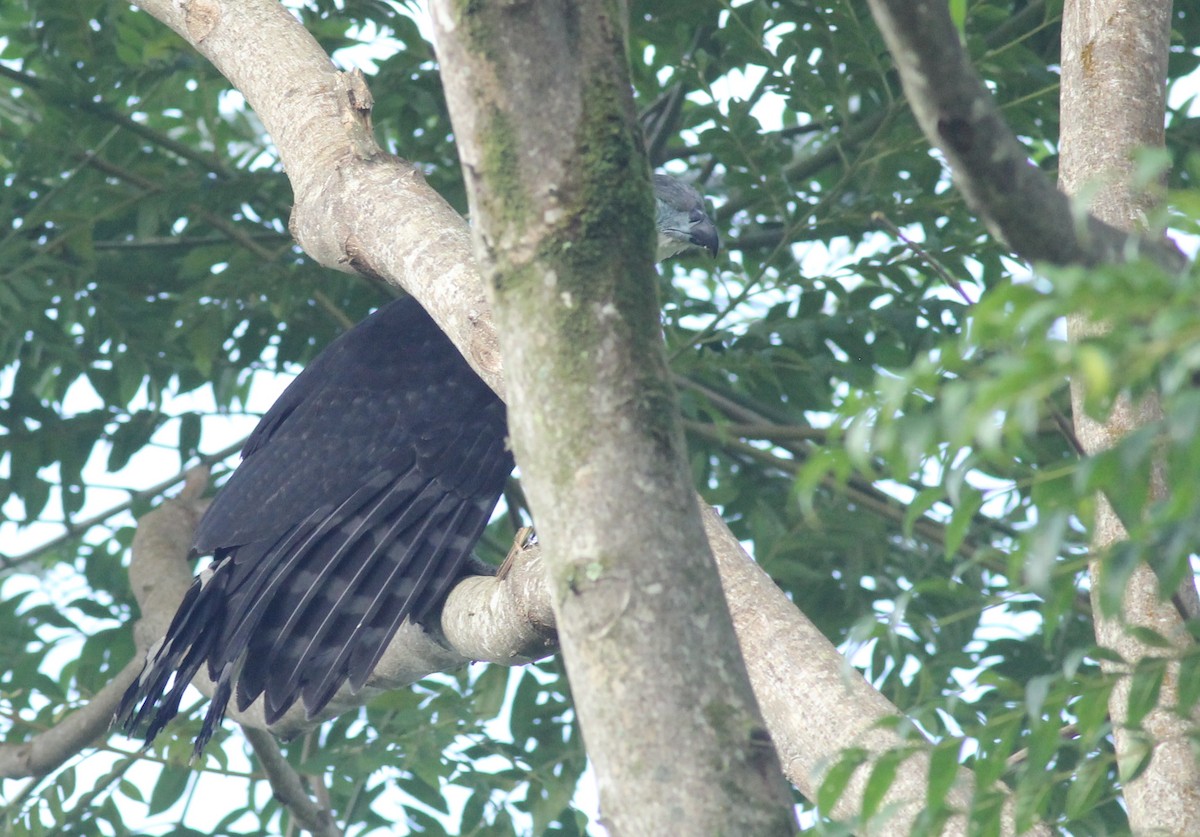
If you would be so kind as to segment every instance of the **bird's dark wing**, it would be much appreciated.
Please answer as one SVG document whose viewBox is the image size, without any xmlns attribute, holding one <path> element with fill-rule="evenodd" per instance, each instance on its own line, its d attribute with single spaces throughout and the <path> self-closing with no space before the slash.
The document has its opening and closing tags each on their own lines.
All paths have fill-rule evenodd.
<svg viewBox="0 0 1200 837">
<path fill-rule="evenodd" d="M 294 380 L 260 422 L 243 450 L 243 461 L 201 520 L 194 546 L 197 553 L 215 553 L 213 565 L 192 586 L 157 652 L 124 697 L 117 719 L 128 729 L 145 729 L 149 741 L 176 712 L 185 687 L 203 664 L 219 685 L 197 746 L 198 752 L 219 721 L 236 682 L 237 705 L 242 710 L 264 692 L 267 721 L 274 722 L 299 698 L 313 716 L 345 681 L 360 689 L 403 619 L 420 620 L 445 597 L 482 532 L 514 462 L 505 447 L 504 405 L 469 367 L 453 345 L 414 300 L 404 298 L 382 308 L 331 344 Z"/>
</svg>

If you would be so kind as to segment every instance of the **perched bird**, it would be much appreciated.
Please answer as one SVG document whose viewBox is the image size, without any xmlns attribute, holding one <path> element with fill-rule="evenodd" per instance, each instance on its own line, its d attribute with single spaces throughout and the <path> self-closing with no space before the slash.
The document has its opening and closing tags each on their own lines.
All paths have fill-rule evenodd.
<svg viewBox="0 0 1200 837">
<path fill-rule="evenodd" d="M 163 640 L 151 650 L 141 674 L 125 693 L 116 714 L 116 724 L 150 742 L 177 712 L 184 691 L 203 665 L 217 685 L 194 750 L 199 754 L 233 700 L 240 711 L 263 696 L 266 722 L 274 723 L 299 699 L 310 718 L 320 712 L 344 683 L 360 690 L 405 618 L 418 622 L 434 614 L 453 585 L 469 572 L 468 559 L 489 519 L 514 463 L 506 447 L 506 408 L 416 301 L 406 297 L 385 305 L 329 345 L 289 385 L 245 442 L 241 463 L 203 516 L 194 538 L 193 554 L 215 556 L 190 587 Z M 697 191 L 668 175 L 654 176 L 659 259 L 696 246 L 717 253 L 718 236 Z"/>
<path fill-rule="evenodd" d="M 660 262 L 693 247 L 699 247 L 708 250 L 715 259 L 719 249 L 719 237 L 716 227 L 707 214 L 702 196 L 690 185 L 669 175 L 655 173 L 653 180 L 656 208 L 657 249 L 656 260 Z"/>
</svg>

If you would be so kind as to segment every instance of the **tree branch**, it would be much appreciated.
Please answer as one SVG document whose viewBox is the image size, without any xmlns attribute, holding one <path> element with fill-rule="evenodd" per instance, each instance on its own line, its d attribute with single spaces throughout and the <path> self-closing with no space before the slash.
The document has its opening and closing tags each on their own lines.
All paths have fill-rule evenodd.
<svg viewBox="0 0 1200 837">
<path fill-rule="evenodd" d="M 107 685 L 94 695 L 84 706 L 69 714 L 54 726 L 19 744 L 0 744 L 0 778 L 41 777 L 51 772 L 100 738 L 107 734 L 119 701 L 125 690 L 136 677 L 141 668 L 141 658 L 135 658 L 120 670 Z"/>
<path fill-rule="evenodd" d="M 475 371 L 497 391 L 503 393 L 500 356 L 486 298 L 472 256 L 469 230 L 455 210 L 429 186 L 416 167 L 379 149 L 370 129 L 370 96 L 360 74 L 339 72 L 315 40 L 283 6 L 274 0 L 138 0 L 137 4 L 184 37 L 244 95 L 273 139 L 295 192 L 290 231 L 309 256 L 326 267 L 383 280 L 414 295 L 455 342 Z"/>
<path fill-rule="evenodd" d="M 1163 147 L 1166 80 L 1173 4 L 1167 0 L 1131 3 L 1118 0 L 1066 3 L 1063 22 L 1060 177 L 1064 189 L 1076 193 L 1087 187 L 1093 212 L 1118 227 L 1136 228 L 1159 200 L 1152 190 L 1137 188 L 1134 181 L 1135 151 L 1145 147 Z M 1172 600 L 1163 599 L 1155 572 L 1143 563 L 1134 570 L 1124 590 L 1119 614 L 1094 607 L 1096 643 L 1120 655 L 1120 661 L 1102 660 L 1103 669 L 1119 676 L 1108 700 L 1116 756 L 1133 833 L 1190 835 L 1200 831 L 1200 767 L 1193 745 L 1200 707 L 1183 714 L 1178 708 L 1183 672 L 1177 658 L 1195 653 L 1195 640 L 1184 621 L 1200 612 L 1200 603 L 1193 575 L 1186 572 Z M 1122 397 L 1103 420 L 1093 419 L 1083 407 L 1087 394 L 1083 380 L 1071 381 L 1075 425 L 1081 444 L 1091 455 L 1112 447 L 1128 434 L 1163 419 L 1163 406 L 1154 392 L 1136 402 Z M 1090 591 L 1097 600 L 1103 587 L 1104 557 L 1129 534 L 1106 496 L 1098 497 L 1092 535 L 1093 559 L 1089 561 Z M 1130 726 L 1131 691 L 1142 663 L 1163 667 L 1163 680 L 1156 704 L 1136 725 Z M 1068 338 L 1077 343 L 1108 328 L 1081 311 L 1068 318 Z M 1163 462 L 1152 469 L 1149 494 L 1158 502 L 1168 499 Z M 1146 630 L 1169 640 L 1170 646 L 1148 643 L 1131 628 Z"/>
<path fill-rule="evenodd" d="M 331 812 L 314 801 L 307 793 L 300 776 L 284 757 L 275 740 L 268 732 L 245 725 L 243 731 L 261 765 L 272 788 L 275 798 L 290 811 L 300 827 L 317 837 L 340 837 L 342 831 L 338 827 Z"/>
<path fill-rule="evenodd" d="M 554 0 L 532 0 L 519 6 L 432 4 L 432 17 L 446 98 L 468 187 L 478 255 L 497 318 L 509 389 L 508 427 L 525 491 L 547 551 L 545 562 L 564 660 L 589 757 L 596 771 L 603 821 L 616 833 L 680 833 L 791 834 L 795 827 L 788 793 L 761 721 L 698 515 L 677 408 L 663 349 L 654 286 L 649 168 L 634 114 L 625 44 L 624 6 L 616 1 L 577 7 Z"/>
<path fill-rule="evenodd" d="M 1125 232 L 1073 207 L 1067 197 L 1029 160 L 1025 149 L 1009 129 L 990 94 L 971 65 L 945 3 L 938 0 L 869 0 L 870 7 L 899 71 L 908 100 L 925 135 L 947 158 L 956 182 L 970 204 L 992 231 L 1023 258 L 1059 265 L 1093 265 L 1143 256 L 1171 271 L 1182 271 L 1188 264 L 1182 253 L 1168 240 Z"/>
</svg>

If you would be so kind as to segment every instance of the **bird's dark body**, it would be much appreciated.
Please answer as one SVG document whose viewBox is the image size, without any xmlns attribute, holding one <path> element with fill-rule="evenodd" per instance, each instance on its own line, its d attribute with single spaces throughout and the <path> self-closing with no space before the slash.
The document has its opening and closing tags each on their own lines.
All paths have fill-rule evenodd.
<svg viewBox="0 0 1200 837">
<path fill-rule="evenodd" d="M 505 408 L 415 300 L 407 298 L 386 305 L 331 344 L 290 385 L 257 426 L 243 449 L 243 461 L 201 519 L 193 550 L 214 555 L 213 572 L 192 587 L 168 631 L 166 642 L 125 697 L 120 720 L 152 737 L 175 712 L 184 687 L 203 664 L 219 685 L 203 738 L 212 732 L 236 683 L 236 704 L 242 709 L 263 693 L 269 722 L 302 698 L 310 715 L 319 711 L 345 681 L 360 689 L 404 617 L 419 621 L 438 605 L 458 578 L 496 503 L 514 461 L 505 446 Z M 179 672 L 169 692 L 166 683 L 175 669 Z"/>
<path fill-rule="evenodd" d="M 118 724 L 151 740 L 176 713 L 184 690 L 203 666 L 218 684 L 195 747 L 199 754 L 233 697 L 241 710 L 263 695 L 267 722 L 274 722 L 299 700 L 311 717 L 321 711 L 342 684 L 361 688 L 404 618 L 420 621 L 439 605 L 461 575 L 514 464 L 505 446 L 506 416 L 503 404 L 466 363 L 453 344 L 416 302 L 406 298 L 383 307 L 330 345 L 297 377 L 263 418 L 243 449 L 243 460 L 199 524 L 193 551 L 214 554 L 214 564 L 190 587 L 165 636 L 123 698 L 117 713 Z M 696 189 L 668 175 L 654 175 L 659 260 L 696 247 L 718 253 L 719 236 Z"/>
</svg>

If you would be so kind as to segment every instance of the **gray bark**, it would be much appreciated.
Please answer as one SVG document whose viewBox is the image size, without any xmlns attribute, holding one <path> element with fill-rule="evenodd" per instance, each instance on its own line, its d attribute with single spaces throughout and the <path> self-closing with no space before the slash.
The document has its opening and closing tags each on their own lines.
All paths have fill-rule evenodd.
<svg viewBox="0 0 1200 837">
<path fill-rule="evenodd" d="M 1063 25 L 1060 166 L 1060 182 L 1066 193 L 1088 193 L 1091 213 L 1115 227 L 1132 230 L 1141 226 L 1157 201 L 1151 189 L 1134 190 L 1135 151 L 1163 146 L 1171 3 L 1167 0 L 1076 0 L 1065 5 Z M 1094 601 L 1097 644 L 1116 652 L 1123 662 L 1103 661 L 1104 669 L 1120 676 L 1109 700 L 1118 765 L 1125 782 L 1125 801 L 1134 834 L 1200 834 L 1200 767 L 1191 742 L 1200 714 L 1180 715 L 1175 709 L 1179 684 L 1179 665 L 1172 661 L 1194 644 L 1184 625 L 1184 614 L 1200 614 L 1195 583 L 1187 577 L 1173 600 L 1163 600 L 1155 574 L 1143 564 L 1131 576 L 1119 614 L 1108 614 Z M 1071 386 L 1076 434 L 1087 453 L 1103 451 L 1131 432 L 1163 417 L 1157 397 L 1149 396 L 1136 404 L 1122 398 L 1102 422 L 1091 418 L 1084 408 L 1087 392 L 1078 379 Z M 1158 704 L 1135 730 L 1126 725 L 1134 667 L 1143 660 L 1169 659 Z M 1102 496 L 1098 501 L 1092 541 L 1094 560 L 1088 564 L 1093 600 L 1099 596 L 1104 555 L 1128 535 L 1109 502 Z M 1106 328 L 1079 314 L 1068 319 L 1068 334 L 1075 342 Z M 1145 644 L 1129 628 L 1148 628 L 1173 643 L 1171 651 Z M 1161 499 L 1165 493 L 1161 479 L 1153 478 L 1152 494 Z"/>
<path fill-rule="evenodd" d="M 1060 265 L 1093 265 L 1142 255 L 1176 271 L 1186 267 L 1186 260 L 1174 245 L 1156 236 L 1144 237 L 1116 227 L 1095 216 L 1074 214 L 1068 199 L 1029 161 L 1027 152 L 1004 121 L 999 109 L 971 64 L 944 2 L 937 0 L 870 0 L 870 6 L 898 69 L 907 97 L 926 139 L 942 151 L 950 165 L 957 186 L 991 230 L 1023 258 Z"/>
<path fill-rule="evenodd" d="M 746 674 L 690 481 L 680 421 L 660 338 L 654 287 L 650 180 L 632 105 L 620 3 L 585 5 L 537 0 L 521 4 L 433 5 L 439 58 L 471 202 L 477 245 L 501 338 L 509 390 L 509 432 L 539 532 L 562 651 L 587 749 L 598 779 L 602 821 L 612 834 L 742 835 L 789 834 L 796 830 L 790 799 Z"/>
</svg>

